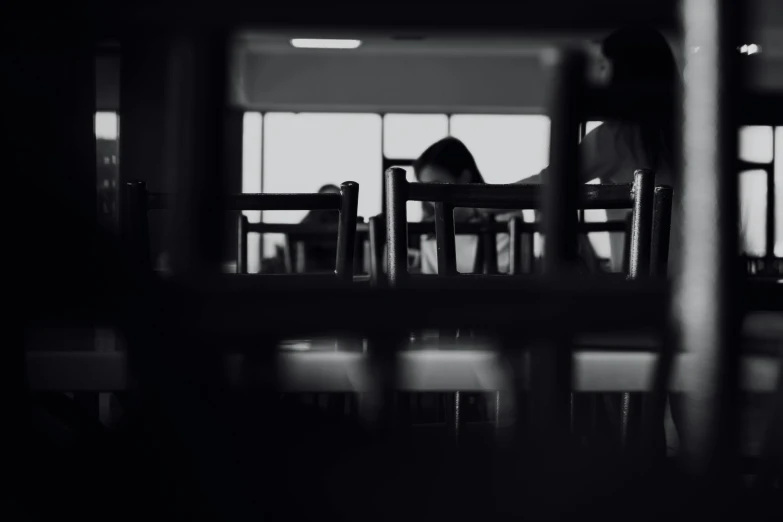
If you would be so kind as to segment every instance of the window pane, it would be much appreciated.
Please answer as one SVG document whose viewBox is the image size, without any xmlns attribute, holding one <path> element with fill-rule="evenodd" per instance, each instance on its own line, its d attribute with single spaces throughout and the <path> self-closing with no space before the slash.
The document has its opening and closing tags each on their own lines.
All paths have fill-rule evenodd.
<svg viewBox="0 0 783 522">
<path fill-rule="evenodd" d="M 611 259 L 610 234 L 607 232 L 600 232 L 587 235 L 595 251 L 597 256 L 607 259 Z M 607 222 L 607 214 L 605 210 L 601 209 L 586 209 L 584 212 L 584 218 L 585 222 Z M 588 184 L 600 184 L 599 179 L 589 181 Z"/>
<path fill-rule="evenodd" d="M 783 127 L 777 127 L 775 134 L 775 169 L 774 173 L 775 185 L 775 229 L 776 233 L 775 250 L 775 256 L 783 257 Z"/>
<path fill-rule="evenodd" d="M 96 175 L 98 207 L 98 218 L 100 223 L 110 229 L 116 231 L 119 224 L 119 208 L 118 204 L 120 192 L 119 181 L 119 152 L 118 129 L 119 119 L 117 114 L 113 112 L 96 112 L 94 122 L 94 126 L 96 141 Z"/>
<path fill-rule="evenodd" d="M 446 115 L 440 114 L 427 115 L 411 114 L 389 114 L 383 117 L 383 153 L 385 157 L 392 159 L 416 159 L 429 146 L 448 135 L 448 119 Z"/>
<path fill-rule="evenodd" d="M 376 114 L 292 113 L 268 113 L 264 120 L 263 191 L 267 193 L 296 193 L 315 192 L 325 184 L 338 184 L 349 180 L 359 183 L 359 215 L 365 217 L 381 213 L 382 158 L 381 151 L 381 117 Z M 306 215 L 306 211 L 280 211 L 264 213 L 264 221 L 296 223 Z M 271 241 L 265 241 L 265 256 L 274 248 Z"/>
<path fill-rule="evenodd" d="M 245 112 L 243 119 L 242 178 L 242 193 L 262 193 L 262 175 L 261 171 L 263 128 L 263 119 L 261 114 L 256 112 Z M 247 248 L 248 252 L 247 261 L 247 269 L 249 273 L 256 273 L 260 267 L 260 238 L 258 233 L 249 233 L 247 239 Z M 260 211 L 243 211 L 249 222 L 259 222 L 261 217 Z"/>
<path fill-rule="evenodd" d="M 118 117 L 116 112 L 96 112 L 94 120 L 94 127 L 96 138 L 108 140 L 117 140 L 119 134 Z"/>
<path fill-rule="evenodd" d="M 591 122 L 586 122 L 585 127 L 585 134 L 587 134 L 593 130 L 594 129 L 600 126 L 604 122 L 600 121 L 589 121 Z"/>
<path fill-rule="evenodd" d="M 765 171 L 758 170 L 741 172 L 739 180 L 740 206 L 740 219 L 741 227 L 740 244 L 743 252 L 753 256 L 763 256 L 765 252 L 767 175 Z"/>
<path fill-rule="evenodd" d="M 762 163 L 768 163 L 772 161 L 773 151 L 773 133 L 771 127 L 763 126 L 745 126 L 740 129 L 739 138 L 739 155 L 741 160 Z"/>
<path fill-rule="evenodd" d="M 512 183 L 536 174 L 548 164 L 549 142 L 549 117 L 538 115 L 456 115 L 451 117 L 451 135 L 463 141 L 473 154 L 480 170 L 488 184 Z"/>
</svg>

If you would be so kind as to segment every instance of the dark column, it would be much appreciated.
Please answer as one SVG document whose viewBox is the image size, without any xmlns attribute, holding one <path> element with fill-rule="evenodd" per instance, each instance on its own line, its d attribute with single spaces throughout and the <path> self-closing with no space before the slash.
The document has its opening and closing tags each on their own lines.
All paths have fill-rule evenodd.
<svg viewBox="0 0 783 522">
<path fill-rule="evenodd" d="M 150 28 L 127 34 L 122 38 L 121 47 L 120 138 L 120 187 L 124 187 L 127 182 L 144 181 L 150 192 L 162 192 L 167 190 L 167 177 L 164 165 L 164 84 L 166 67 L 165 54 L 162 50 L 164 39 Z M 164 236 L 166 218 L 170 215 L 168 211 L 157 210 L 149 212 L 149 234 L 151 263 L 155 264 L 160 255 L 166 250 Z"/>
<path fill-rule="evenodd" d="M 209 31 L 204 34 L 196 34 L 191 30 L 181 30 L 173 35 L 167 47 L 166 110 L 166 166 L 173 180 L 174 205 L 169 226 L 172 250 L 170 258 L 173 271 L 187 277 L 201 271 L 217 272 L 223 257 L 226 216 L 222 209 L 222 196 L 228 191 L 224 170 L 226 163 L 225 138 L 228 68 L 228 38 L 221 31 Z"/>
</svg>

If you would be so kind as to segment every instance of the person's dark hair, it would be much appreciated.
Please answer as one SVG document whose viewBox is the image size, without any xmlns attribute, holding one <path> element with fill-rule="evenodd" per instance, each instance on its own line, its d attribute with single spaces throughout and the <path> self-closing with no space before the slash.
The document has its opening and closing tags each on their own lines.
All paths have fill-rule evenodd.
<svg viewBox="0 0 783 522">
<path fill-rule="evenodd" d="M 601 49 L 604 56 L 611 61 L 613 69 L 612 78 L 612 84 L 643 84 L 659 87 L 672 86 L 679 78 L 679 72 L 675 58 L 668 43 L 661 33 L 650 27 L 641 26 L 623 28 L 612 33 L 602 42 Z"/>
<path fill-rule="evenodd" d="M 309 212 L 302 220 L 301 223 L 318 224 L 333 224 L 339 222 L 339 212 L 335 210 L 314 210 Z M 337 185 L 331 184 L 327 184 L 318 189 L 318 194 L 333 193 L 340 194 L 340 189 Z"/>
<path fill-rule="evenodd" d="M 658 104 L 641 107 L 638 116 L 641 127 L 643 144 L 648 158 L 653 164 L 649 166 L 654 169 L 658 168 L 661 158 L 673 168 L 674 127 L 675 123 L 672 112 L 666 109 L 673 106 L 674 97 L 681 81 L 679 69 L 671 48 L 661 33 L 651 27 L 641 26 L 634 26 L 621 29 L 609 35 L 601 44 L 602 53 L 612 64 L 612 87 L 649 87 L 670 94 Z"/>
<path fill-rule="evenodd" d="M 319 194 L 328 193 L 340 193 L 340 189 L 341 188 L 336 185 L 332 184 L 326 184 L 321 187 L 318 191 Z"/>
<path fill-rule="evenodd" d="M 470 173 L 469 183 L 485 183 L 473 156 L 463 142 L 456 138 L 448 137 L 438 141 L 426 149 L 413 164 L 414 171 L 417 179 L 419 179 L 420 174 L 423 169 L 428 166 L 443 168 L 457 178 L 467 169 Z"/>
</svg>

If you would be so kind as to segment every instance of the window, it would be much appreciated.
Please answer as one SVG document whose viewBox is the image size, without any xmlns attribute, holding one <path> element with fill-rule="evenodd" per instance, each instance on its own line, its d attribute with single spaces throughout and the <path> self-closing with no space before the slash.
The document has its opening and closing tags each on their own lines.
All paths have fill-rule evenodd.
<svg viewBox="0 0 783 522">
<path fill-rule="evenodd" d="M 773 159 L 773 128 L 764 126 L 745 126 L 740 129 L 739 136 L 739 153 L 740 159 L 750 162 L 763 163 L 770 163 Z"/>
<path fill-rule="evenodd" d="M 760 169 L 741 172 L 739 180 L 739 203 L 741 230 L 740 245 L 743 252 L 749 255 L 760 257 L 766 255 L 767 205 L 767 195 L 768 181 L 766 171 Z M 777 153 L 782 151 L 780 145 L 780 134 L 775 132 L 771 126 L 744 126 L 739 131 L 739 158 L 744 161 L 769 165 L 774 162 L 774 176 L 780 177 L 779 157 Z M 781 193 L 776 183 L 776 200 L 775 211 L 776 227 L 775 256 L 782 250 L 779 227 L 780 217 Z"/>
<path fill-rule="evenodd" d="M 97 210 L 99 222 L 110 229 L 117 231 L 119 224 L 119 209 L 118 205 L 119 197 L 119 118 L 116 112 L 96 112 L 94 119 L 94 129 L 96 140 L 96 193 L 98 206 Z"/>
<path fill-rule="evenodd" d="M 406 170 L 406 177 L 409 182 L 416 182 L 411 163 L 418 157 L 431 145 L 441 139 L 448 136 L 449 130 L 449 118 L 444 114 L 388 114 L 383 117 L 383 155 L 385 159 L 385 167 L 397 166 Z M 407 217 L 409 221 L 421 221 L 423 214 L 421 202 L 408 201 L 407 206 Z M 396 164 L 394 160 L 403 160 Z"/>
<path fill-rule="evenodd" d="M 249 112 L 244 114 L 243 123 L 242 170 L 242 193 L 262 193 L 262 164 L 263 142 L 263 119 L 261 113 Z M 256 273 L 260 267 L 260 257 L 261 239 L 257 233 L 249 233 L 247 239 L 247 269 L 249 273 Z M 249 222 L 260 222 L 262 214 L 258 211 L 243 211 Z"/>
<path fill-rule="evenodd" d="M 388 114 L 383 117 L 383 155 L 389 159 L 414 159 L 418 157 L 431 145 L 441 139 L 448 136 L 449 130 L 449 121 L 447 115 L 437 114 L 430 115 L 408 114 Z"/>
<path fill-rule="evenodd" d="M 359 215 L 367 217 L 381 212 L 381 171 L 382 167 L 381 144 L 381 117 L 376 114 L 294 113 L 269 113 L 264 116 L 263 155 L 263 191 L 273 193 L 292 193 L 315 192 L 325 184 L 339 184 L 345 181 L 356 181 L 360 184 Z M 265 213 L 263 221 L 297 223 L 306 215 L 306 211 L 280 211 Z M 270 236 L 270 241 L 264 240 L 264 255 L 273 255 L 275 242 Z"/>
<path fill-rule="evenodd" d="M 477 164 L 487 183 L 498 184 L 515 182 L 535 174 L 547 166 L 549 149 L 549 118 L 541 115 L 454 115 L 451 119 L 451 135 L 463 141 L 475 157 Z"/>
<path fill-rule="evenodd" d="M 596 128 L 600 126 L 604 122 L 600 121 L 589 121 L 591 122 L 586 122 L 585 127 L 585 134 L 587 134 Z"/>
<path fill-rule="evenodd" d="M 610 233 L 606 232 L 588 233 L 588 237 L 598 257 L 605 259 L 611 259 Z M 605 222 L 608 220 L 606 210 L 600 209 L 586 209 L 584 212 L 584 222 Z M 589 182 L 589 184 L 599 184 L 600 180 L 596 179 Z"/>
<path fill-rule="evenodd" d="M 118 116 L 116 112 L 96 112 L 94 120 L 94 126 L 96 138 L 106 140 L 117 140 L 119 135 L 119 127 Z"/>
<path fill-rule="evenodd" d="M 774 156 L 776 160 L 774 168 L 775 194 L 775 226 L 776 236 L 774 254 L 778 257 L 783 257 L 783 127 L 777 127 L 775 131 Z"/>
<path fill-rule="evenodd" d="M 411 163 L 431 144 L 448 135 L 461 139 L 473 154 L 486 182 L 494 184 L 515 182 L 537 173 L 548 164 L 549 134 L 549 118 L 541 115 L 492 115 L 392 114 L 284 113 L 246 113 L 244 123 L 243 164 L 243 192 L 315 192 L 324 184 L 351 180 L 360 183 L 359 214 L 366 218 L 381 212 L 383 179 L 380 174 L 385 166 L 400 166 L 406 170 L 408 181 L 414 181 Z M 739 131 L 739 157 L 748 162 L 774 164 L 775 190 L 778 203 L 775 209 L 776 236 L 775 255 L 783 255 L 783 167 L 777 159 L 783 157 L 783 127 L 747 126 Z M 751 255 L 763 255 L 765 251 L 766 207 L 767 180 L 763 170 L 751 170 L 740 174 L 740 207 L 744 233 L 741 242 L 744 250 Z M 116 113 L 96 113 L 96 136 L 115 140 L 118 133 Z M 298 222 L 305 216 L 305 211 L 267 212 L 262 218 L 274 222 Z M 590 239 L 599 257 L 609 257 L 609 233 L 591 234 Z M 258 265 L 259 259 L 254 257 L 259 238 L 251 236 L 249 240 L 249 270 Z M 600 222 L 607 220 L 605 211 L 591 210 L 584 213 L 585 221 Z M 421 220 L 421 204 L 409 201 L 408 214 L 410 220 Z M 281 238 L 266 237 L 264 243 L 264 255 L 272 255 Z M 585 123 L 584 132 L 588 133 L 602 124 L 599 120 Z M 260 212 L 246 212 L 251 221 L 262 220 Z M 524 212 L 526 222 L 534 219 L 533 211 Z M 540 253 L 542 242 L 540 236 L 536 240 L 536 251 Z"/>
<path fill-rule="evenodd" d="M 742 251 L 751 256 L 762 257 L 766 254 L 766 219 L 767 203 L 766 199 L 767 187 L 767 175 L 765 170 L 753 170 L 740 173 L 739 182 L 739 191 L 740 199 L 739 203 L 740 221 L 742 228 L 742 234 L 740 240 L 740 244 Z"/>
</svg>

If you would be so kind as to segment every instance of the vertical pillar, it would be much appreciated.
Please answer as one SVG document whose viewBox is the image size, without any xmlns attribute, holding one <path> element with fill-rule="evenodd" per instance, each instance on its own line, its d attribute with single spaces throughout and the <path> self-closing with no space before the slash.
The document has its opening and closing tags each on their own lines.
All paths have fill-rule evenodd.
<svg viewBox="0 0 783 522">
<path fill-rule="evenodd" d="M 577 242 L 579 182 L 579 156 L 578 152 L 579 136 L 578 98 L 582 91 L 585 75 L 585 57 L 574 51 L 557 51 L 548 56 L 552 75 L 551 79 L 549 111 L 551 123 L 550 173 L 545 181 L 543 197 L 546 273 L 552 278 L 571 272 L 577 258 Z M 555 451 L 561 450 L 570 426 L 572 369 L 571 340 L 566 332 L 551 332 L 550 341 L 530 348 L 530 425 L 535 430 L 536 444 Z"/>
<path fill-rule="evenodd" d="M 144 31 L 126 32 L 121 39 L 120 100 L 119 122 L 120 128 L 120 187 L 124 187 L 130 182 L 144 182 L 150 192 L 164 192 L 167 188 L 167 174 L 164 168 L 164 86 L 166 67 L 165 54 L 162 50 L 164 41 L 163 36 L 147 27 Z M 149 248 L 151 261 L 155 267 L 159 257 L 166 252 L 165 223 L 170 211 L 150 211 L 148 216 L 149 230 Z M 120 216 L 128 215 L 124 209 L 120 208 Z M 126 224 L 121 223 L 121 229 L 125 228 Z"/>
<path fill-rule="evenodd" d="M 242 169 L 243 147 L 243 123 L 244 111 L 238 107 L 230 107 L 225 112 L 224 118 L 223 155 L 223 172 L 225 184 L 225 190 L 227 194 L 237 194 L 242 193 Z M 223 251 L 228 254 L 237 254 L 239 228 L 239 222 L 236 215 L 227 215 L 223 221 L 226 230 Z M 232 255 L 224 261 L 237 261 Z"/>
<path fill-rule="evenodd" d="M 186 278 L 201 272 L 218 272 L 223 258 L 226 216 L 223 210 L 223 199 L 227 186 L 225 172 L 225 130 L 227 95 L 229 42 L 226 34 L 220 31 L 197 34 L 195 30 L 182 30 L 172 35 L 168 49 L 168 72 L 166 86 L 165 122 L 166 126 L 166 168 L 172 177 L 174 204 L 169 225 L 172 250 L 170 255 L 172 272 Z"/>
<path fill-rule="evenodd" d="M 722 485 L 731 476 L 736 457 L 738 419 L 737 415 L 740 311 L 737 305 L 738 219 L 737 176 L 735 169 L 737 154 L 737 80 L 739 76 L 737 46 L 742 6 L 731 0 L 684 0 L 682 10 L 686 49 L 699 46 L 699 52 L 691 54 L 688 59 L 683 108 L 683 142 L 682 231 L 680 257 L 680 269 L 677 273 L 674 308 L 680 346 L 694 357 L 694 364 L 689 369 L 688 387 L 685 394 L 684 461 L 696 484 L 713 486 Z"/>
</svg>

